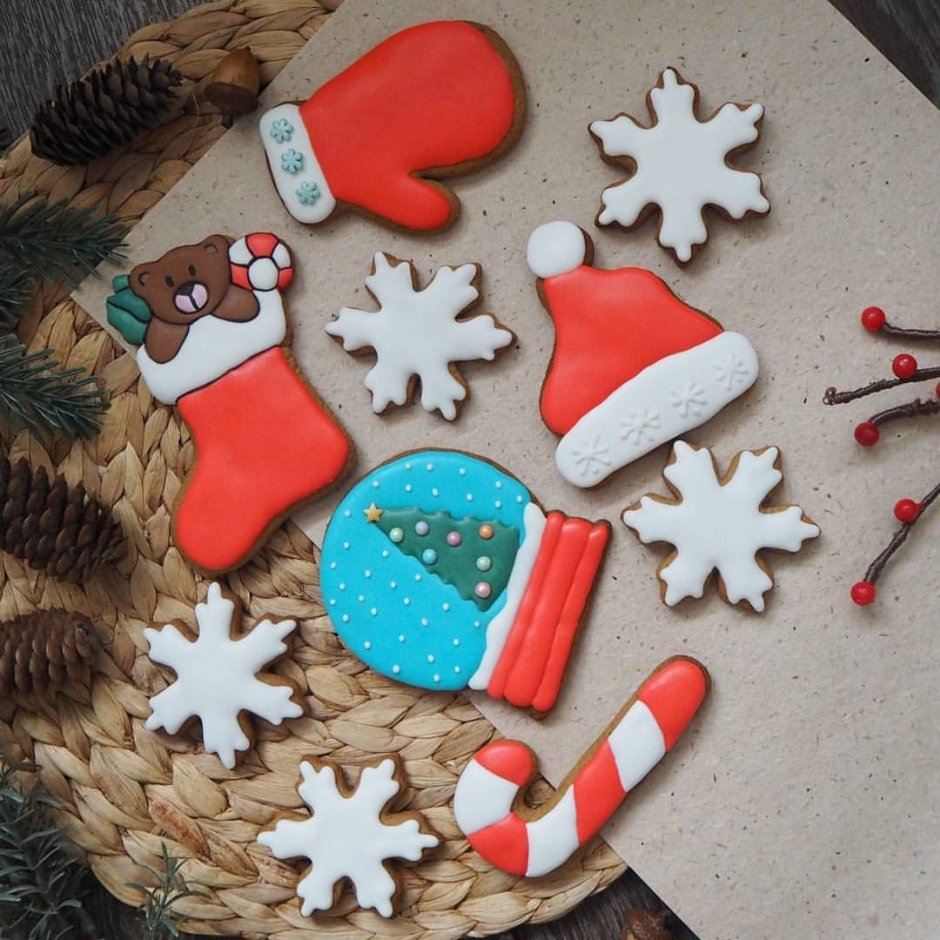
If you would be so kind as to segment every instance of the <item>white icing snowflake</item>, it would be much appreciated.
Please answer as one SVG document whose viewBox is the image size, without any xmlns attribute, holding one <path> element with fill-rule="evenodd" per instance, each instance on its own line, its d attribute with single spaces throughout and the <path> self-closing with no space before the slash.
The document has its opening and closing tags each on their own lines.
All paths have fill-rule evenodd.
<svg viewBox="0 0 940 940">
<path fill-rule="evenodd" d="M 209 586 L 206 603 L 196 604 L 195 612 L 199 630 L 198 638 L 192 641 L 171 624 L 145 630 L 150 659 L 173 669 L 177 675 L 176 681 L 149 700 L 152 712 L 145 725 L 150 731 L 162 728 L 174 735 L 191 716 L 200 718 L 205 751 L 218 754 L 223 765 L 231 770 L 235 765 L 235 752 L 247 750 L 250 743 L 239 722 L 239 714 L 245 710 L 278 726 L 283 719 L 301 716 L 302 708 L 291 700 L 292 687 L 260 681 L 255 675 L 263 666 L 285 653 L 288 646 L 282 641 L 297 625 L 292 619 L 274 623 L 264 619 L 244 636 L 232 640 L 231 629 L 235 611 L 235 602 L 222 595 L 219 584 L 214 583 Z"/>
<path fill-rule="evenodd" d="M 746 364 L 740 357 L 733 353 L 713 365 L 716 379 L 729 393 L 735 385 L 743 385 L 750 380 L 750 372 Z"/>
<path fill-rule="evenodd" d="M 585 440 L 580 447 L 573 449 L 574 462 L 583 478 L 587 478 L 592 475 L 599 475 L 612 465 L 609 448 L 601 436 L 597 436 L 592 440 Z"/>
<path fill-rule="evenodd" d="M 357 786 L 350 794 L 341 792 L 333 765 L 304 762 L 300 766 L 302 781 L 297 790 L 314 815 L 310 819 L 299 821 L 281 820 L 274 830 L 260 833 L 257 840 L 280 859 L 307 856 L 313 867 L 298 884 L 297 892 L 302 900 L 301 914 L 307 916 L 317 910 L 327 910 L 333 906 L 335 884 L 345 877 L 353 883 L 358 904 L 363 908 L 374 908 L 384 917 L 391 917 L 396 884 L 384 866 L 385 859 L 400 858 L 417 862 L 425 850 L 440 843 L 436 836 L 422 829 L 421 823 L 413 817 L 393 824 L 382 821 L 383 810 L 400 790 L 396 762 L 386 758 L 379 765 L 363 769 Z"/>
<path fill-rule="evenodd" d="M 661 245 L 672 250 L 680 263 L 691 260 L 693 246 L 704 243 L 708 235 L 702 212 L 706 205 L 716 206 L 735 219 L 742 219 L 747 212 L 766 213 L 770 208 L 757 174 L 728 165 L 728 156 L 757 141 L 763 108 L 756 103 L 743 107 L 728 102 L 706 122 L 696 118 L 695 86 L 683 82 L 674 70 L 666 69 L 650 94 L 651 127 L 643 127 L 624 113 L 610 120 L 593 122 L 589 129 L 599 139 L 605 156 L 627 158 L 633 174 L 626 180 L 604 190 L 598 222 L 603 225 L 614 223 L 627 227 L 634 226 L 650 205 L 660 206 L 662 217 L 658 238 Z"/>
<path fill-rule="evenodd" d="M 440 267 L 424 290 L 415 290 L 414 267 L 408 262 L 392 263 L 393 259 L 381 252 L 374 255 L 374 272 L 366 280 L 366 286 L 381 307 L 377 312 L 343 307 L 336 320 L 326 326 L 327 333 L 343 339 L 343 348 L 348 351 L 372 348 L 376 355 L 376 363 L 366 376 L 365 383 L 372 395 L 374 413 L 380 413 L 391 403 L 402 406 L 408 401 L 414 378 L 421 381 L 421 405 L 428 411 L 438 410 L 449 421 L 456 417 L 456 402 L 466 399 L 467 389 L 453 363 L 479 359 L 492 360 L 496 351 L 513 342 L 513 333 L 497 326 L 493 316 L 480 315 L 458 319 L 460 313 L 478 300 L 479 292 L 473 282 L 478 270 L 476 265 L 466 264 L 456 268 Z"/>
<path fill-rule="evenodd" d="M 757 554 L 762 548 L 798 552 L 804 540 L 819 536 L 820 528 L 805 518 L 798 506 L 761 507 L 764 500 L 783 478 L 776 464 L 780 452 L 773 446 L 759 452 L 743 451 L 736 458 L 729 473 L 719 480 L 710 450 L 696 449 L 679 440 L 674 446 L 673 459 L 663 473 L 676 499 L 647 495 L 623 513 L 624 524 L 635 530 L 644 543 L 662 541 L 672 544 L 675 550 L 658 572 L 666 587 L 665 602 L 672 607 L 686 597 L 702 597 L 708 576 L 717 569 L 727 600 L 733 604 L 745 601 L 757 612 L 764 610 L 764 595 L 774 584 Z"/>
<path fill-rule="evenodd" d="M 620 437 L 627 442 L 638 445 L 656 440 L 658 431 L 660 427 L 660 419 L 658 413 L 643 409 L 632 412 L 621 421 L 621 428 Z"/>
<path fill-rule="evenodd" d="M 705 389 L 693 381 L 688 381 L 682 390 L 674 390 L 671 395 L 672 404 L 680 416 L 684 418 L 691 416 L 696 418 L 701 416 L 707 404 Z"/>
</svg>

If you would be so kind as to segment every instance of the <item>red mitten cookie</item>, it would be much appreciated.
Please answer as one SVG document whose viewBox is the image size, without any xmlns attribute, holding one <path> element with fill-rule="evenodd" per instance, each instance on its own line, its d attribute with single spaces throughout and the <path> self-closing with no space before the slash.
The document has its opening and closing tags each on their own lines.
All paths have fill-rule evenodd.
<svg viewBox="0 0 940 940">
<path fill-rule="evenodd" d="M 518 65 L 505 43 L 489 28 L 463 21 L 438 21 L 410 27 L 386 39 L 312 94 L 303 104 L 280 104 L 261 117 L 260 130 L 274 184 L 289 213 L 300 222 L 319 223 L 344 204 L 407 229 L 434 230 L 450 225 L 460 206 L 455 194 L 434 180 L 470 172 L 511 147 L 520 132 L 525 112 L 525 91 Z"/>
</svg>

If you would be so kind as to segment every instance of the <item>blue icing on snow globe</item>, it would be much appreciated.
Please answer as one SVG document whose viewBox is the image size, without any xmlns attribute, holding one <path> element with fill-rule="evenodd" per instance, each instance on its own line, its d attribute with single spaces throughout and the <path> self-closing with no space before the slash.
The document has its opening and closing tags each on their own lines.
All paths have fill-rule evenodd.
<svg viewBox="0 0 940 940">
<path fill-rule="evenodd" d="M 519 705 L 546 711 L 555 701 L 577 627 L 608 538 L 609 525 L 568 517 L 557 510 L 546 514 L 523 485 L 504 470 L 484 460 L 457 451 L 425 450 L 398 457 L 372 471 L 352 488 L 336 509 L 325 534 L 321 559 L 321 584 L 326 610 L 341 639 L 353 653 L 378 672 L 408 684 L 435 690 L 481 689 Z"/>
</svg>

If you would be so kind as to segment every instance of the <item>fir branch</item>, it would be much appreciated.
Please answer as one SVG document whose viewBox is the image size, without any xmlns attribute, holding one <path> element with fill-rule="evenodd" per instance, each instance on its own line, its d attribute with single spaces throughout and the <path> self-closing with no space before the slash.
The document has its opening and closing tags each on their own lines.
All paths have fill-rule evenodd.
<svg viewBox="0 0 940 940">
<path fill-rule="evenodd" d="M 8 128 L 0 128 L 0 154 L 6 151 L 12 144 L 12 134 Z"/>
<path fill-rule="evenodd" d="M 83 908 L 84 884 L 88 870 L 69 849 L 59 828 L 50 824 L 49 809 L 57 803 L 38 783 L 27 790 L 17 785 L 15 775 L 20 772 L 36 772 L 36 765 L 21 763 L 0 765 L 0 924 L 10 931 L 10 936 L 33 940 L 71 940 L 95 936 L 94 926 Z"/>
<path fill-rule="evenodd" d="M 76 210 L 64 202 L 51 203 L 33 193 L 25 193 L 10 206 L 0 208 L 0 257 L 5 256 L 38 280 L 61 280 L 74 287 L 102 261 L 117 261 L 122 259 L 126 226 L 112 215 L 96 219 L 89 210 Z"/>
<path fill-rule="evenodd" d="M 100 430 L 102 413 L 109 407 L 105 394 L 95 378 L 79 367 L 61 369 L 48 348 L 28 354 L 13 334 L 0 335 L 0 421 L 14 431 L 27 428 L 43 440 L 48 432 L 57 432 L 67 439 L 90 437 Z"/>
<path fill-rule="evenodd" d="M 34 278 L 24 269 L 14 264 L 8 259 L 0 257 L 0 330 L 10 330 L 16 323 L 22 314 L 23 309 L 32 297 L 35 286 Z"/>
<path fill-rule="evenodd" d="M 175 938 L 180 936 L 179 929 L 174 919 L 172 908 L 178 901 L 191 896 L 205 896 L 203 892 L 192 890 L 187 887 L 180 873 L 183 860 L 170 856 L 165 842 L 161 843 L 163 864 L 162 870 L 157 870 L 145 865 L 141 866 L 157 881 L 157 886 L 152 889 L 140 883 L 131 882 L 127 885 L 147 895 L 144 907 L 144 940 L 159 940 L 167 935 Z"/>
</svg>

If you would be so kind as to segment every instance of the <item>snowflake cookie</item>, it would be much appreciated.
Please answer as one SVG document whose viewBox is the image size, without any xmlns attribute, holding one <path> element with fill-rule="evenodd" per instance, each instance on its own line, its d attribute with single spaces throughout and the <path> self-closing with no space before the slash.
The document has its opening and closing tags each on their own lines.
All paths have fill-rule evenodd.
<svg viewBox="0 0 940 940">
<path fill-rule="evenodd" d="M 294 688 L 283 677 L 257 673 L 262 667 L 283 655 L 289 649 L 283 639 L 296 628 L 293 620 L 272 621 L 268 619 L 257 622 L 251 631 L 240 636 L 232 636 L 232 626 L 237 617 L 236 602 L 223 594 L 218 583 L 209 585 L 206 601 L 194 607 L 199 631 L 197 638 L 186 627 L 168 623 L 159 628 L 148 628 L 143 632 L 150 646 L 149 656 L 152 661 L 168 666 L 176 672 L 178 679 L 149 700 L 152 712 L 144 726 L 149 730 L 163 729 L 174 735 L 191 717 L 200 719 L 205 750 L 217 754 L 225 768 L 232 769 L 236 763 L 236 753 L 248 750 L 250 726 L 242 715 L 249 712 L 278 726 L 285 718 L 299 717 L 304 710 L 293 698 Z"/>
<path fill-rule="evenodd" d="M 301 914 L 307 916 L 318 910 L 328 910 L 338 902 L 344 878 L 352 882 L 360 908 L 373 908 L 384 917 L 392 917 L 400 885 L 386 867 L 386 860 L 397 858 L 418 862 L 426 851 L 438 845 L 440 840 L 418 812 L 390 812 L 389 807 L 402 787 L 403 771 L 398 757 L 387 757 L 363 769 L 357 785 L 351 789 L 346 786 L 341 769 L 332 764 L 311 757 L 300 764 L 301 779 L 297 791 L 314 815 L 301 821 L 281 819 L 274 829 L 260 833 L 257 840 L 280 859 L 307 857 L 313 865 L 297 885 L 297 894 L 302 899 Z"/>
<path fill-rule="evenodd" d="M 733 158 L 757 143 L 764 109 L 760 104 L 726 103 L 704 121 L 698 119 L 698 87 L 684 81 L 674 69 L 667 68 L 646 98 L 652 125 L 646 128 L 627 114 L 592 122 L 589 129 L 601 148 L 603 158 L 614 165 L 627 167 L 632 175 L 603 191 L 597 225 L 616 224 L 628 229 L 638 226 L 658 207 L 662 215 L 658 237 L 661 246 L 672 251 L 677 261 L 684 264 L 692 259 L 694 249 L 706 241 L 707 231 L 703 215 L 705 206 L 712 205 L 731 219 L 739 220 L 750 214 L 765 214 L 771 210 L 758 175 L 734 165 Z"/>
<path fill-rule="evenodd" d="M 658 569 L 663 601 L 671 607 L 687 597 L 702 598 L 708 577 L 717 570 L 720 595 L 730 604 L 742 604 L 759 613 L 765 608 L 764 595 L 774 584 L 767 565 L 759 553 L 764 549 L 798 552 L 804 540 L 819 536 L 821 530 L 795 506 L 763 506 L 765 500 L 784 478 L 779 468 L 780 451 L 775 447 L 737 453 L 725 475 L 719 477 L 716 463 L 710 451 L 677 441 L 663 474 L 674 498 L 650 494 L 626 509 L 621 518 L 646 543 L 666 541 L 675 547 Z"/>
<path fill-rule="evenodd" d="M 343 348 L 350 352 L 374 350 L 377 361 L 364 380 L 371 393 L 374 413 L 382 413 L 389 404 L 404 405 L 411 401 L 417 381 L 421 383 L 421 405 L 427 412 L 438 410 L 447 421 L 456 418 L 457 404 L 469 396 L 469 388 L 454 363 L 478 359 L 493 360 L 497 351 L 511 344 L 516 337 L 490 315 L 464 316 L 479 300 L 480 265 L 474 264 L 439 268 L 430 283 L 419 291 L 414 266 L 379 251 L 365 285 L 380 307 L 377 312 L 344 307 L 336 319 L 325 327 L 328 334 L 343 341 Z"/>
</svg>

